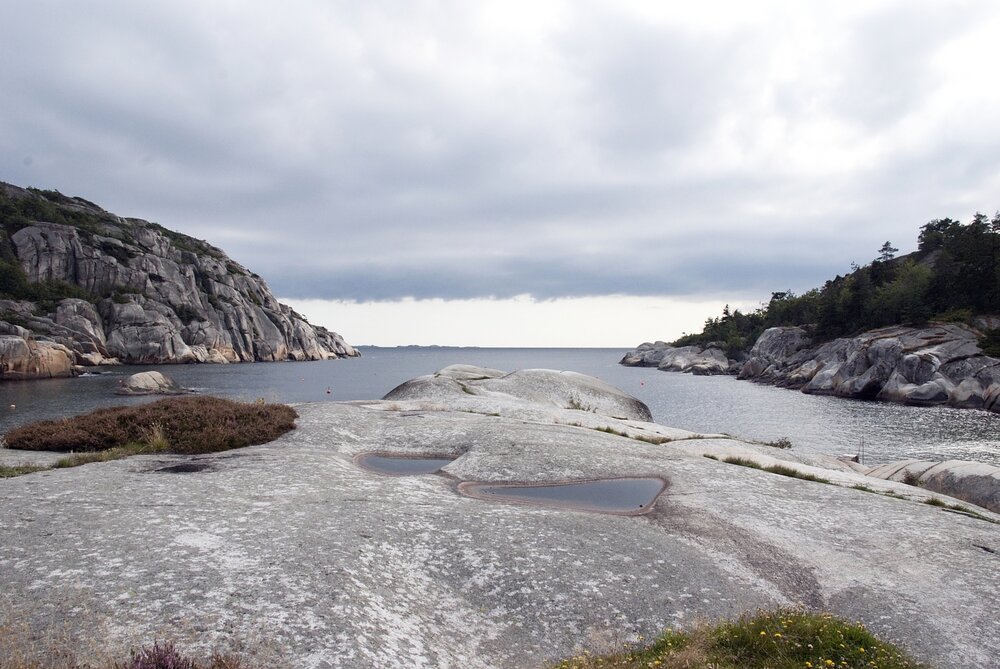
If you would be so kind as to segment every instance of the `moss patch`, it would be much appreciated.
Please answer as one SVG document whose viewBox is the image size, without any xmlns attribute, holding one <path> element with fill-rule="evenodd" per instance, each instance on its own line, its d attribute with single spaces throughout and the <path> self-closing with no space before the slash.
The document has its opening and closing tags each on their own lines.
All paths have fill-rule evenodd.
<svg viewBox="0 0 1000 669">
<path fill-rule="evenodd" d="M 926 669 L 926 665 L 918 663 L 897 647 L 879 640 L 860 623 L 846 621 L 830 615 L 787 610 L 778 610 L 743 616 L 737 620 L 687 631 L 667 630 L 649 644 L 632 647 L 626 645 L 621 652 L 609 655 L 593 655 L 587 652 L 553 665 L 559 669 L 609 667 L 635 669 L 653 667 L 664 669 L 743 669 L 753 667 L 767 667 L 771 669 L 856 669 L 876 667 L 883 669 Z"/>
</svg>

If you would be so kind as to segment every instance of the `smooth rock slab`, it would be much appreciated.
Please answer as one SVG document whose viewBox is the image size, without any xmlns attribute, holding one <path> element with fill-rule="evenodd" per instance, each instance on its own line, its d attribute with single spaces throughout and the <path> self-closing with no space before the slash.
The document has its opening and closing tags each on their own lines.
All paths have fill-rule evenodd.
<svg viewBox="0 0 1000 669">
<path fill-rule="evenodd" d="M 937 461 L 905 460 L 880 465 L 869 470 L 866 475 L 876 478 L 905 482 L 909 479 L 922 488 L 960 499 L 1000 514 L 1000 467 L 978 462 L 957 460 Z"/>
<path fill-rule="evenodd" d="M 515 399 L 465 395 L 448 408 L 440 399 L 300 405 L 298 428 L 271 444 L 195 458 L 149 456 L 0 480 L 0 608 L 27 624 L 44 628 L 58 620 L 68 641 L 98 638 L 115 648 L 168 637 L 195 651 L 255 640 L 280 648 L 294 667 L 536 667 L 586 647 L 597 650 L 674 627 L 774 606 L 799 604 L 859 619 L 940 669 L 989 666 L 1000 653 L 1000 580 L 996 576 L 999 526 L 920 504 L 837 486 L 809 482 L 710 460 L 685 450 L 700 440 L 689 438 L 657 445 L 588 428 L 610 421 L 627 433 L 684 435 L 681 431 Z M 484 502 L 457 493 L 460 481 L 550 481 L 585 478 L 650 476 L 668 479 L 671 485 L 646 516 L 628 517 Z M 362 452 L 443 453 L 458 456 L 439 476 L 386 477 L 358 468 L 351 458 Z M 209 467 L 194 474 L 164 473 L 162 468 L 193 461 Z M 866 480 L 861 475 L 839 471 L 845 482 Z"/>
</svg>

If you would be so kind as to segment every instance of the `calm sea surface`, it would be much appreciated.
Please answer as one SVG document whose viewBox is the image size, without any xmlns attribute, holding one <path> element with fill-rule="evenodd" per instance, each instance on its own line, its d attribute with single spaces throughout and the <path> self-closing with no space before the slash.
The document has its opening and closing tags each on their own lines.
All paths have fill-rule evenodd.
<svg viewBox="0 0 1000 669">
<path fill-rule="evenodd" d="M 112 393 L 121 377 L 143 370 L 160 369 L 182 384 L 203 393 L 245 400 L 263 398 L 268 401 L 313 402 L 379 398 L 403 381 L 459 362 L 501 369 L 546 368 L 576 371 L 596 376 L 647 402 L 657 423 L 699 432 L 722 432 L 749 439 L 769 440 L 788 436 L 796 449 L 808 449 L 833 454 L 856 453 L 864 442 L 867 464 L 909 458 L 976 460 L 1000 465 L 1000 414 L 944 408 L 924 408 L 814 396 L 737 380 L 730 376 L 704 377 L 617 365 L 625 349 L 362 348 L 360 359 L 317 362 L 143 367 L 110 367 L 105 374 L 75 378 L 0 384 L 0 432 L 28 421 L 72 415 L 103 406 L 136 403 L 150 399 L 117 397 Z"/>
</svg>

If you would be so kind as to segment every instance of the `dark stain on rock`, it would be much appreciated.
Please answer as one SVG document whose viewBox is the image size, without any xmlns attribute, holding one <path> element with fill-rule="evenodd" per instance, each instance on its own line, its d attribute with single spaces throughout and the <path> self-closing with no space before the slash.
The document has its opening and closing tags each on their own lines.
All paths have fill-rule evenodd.
<svg viewBox="0 0 1000 669">
<path fill-rule="evenodd" d="M 681 534 L 713 551 L 734 556 L 745 566 L 761 578 L 771 583 L 788 599 L 811 608 L 823 608 L 826 604 L 818 581 L 812 568 L 804 566 L 796 557 L 774 544 L 763 541 L 756 535 L 729 522 L 717 515 L 681 507 L 662 510 L 652 520 L 672 533 Z"/>
</svg>

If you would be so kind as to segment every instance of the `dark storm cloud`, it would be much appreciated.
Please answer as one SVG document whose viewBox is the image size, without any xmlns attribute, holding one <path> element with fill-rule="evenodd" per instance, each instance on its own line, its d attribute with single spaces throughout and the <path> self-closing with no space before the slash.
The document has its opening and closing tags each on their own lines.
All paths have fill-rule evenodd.
<svg viewBox="0 0 1000 669">
<path fill-rule="evenodd" d="M 277 12 L 190 2 L 20 4 L 7 10 L 0 31 L 5 56 L 0 65 L 0 179 L 80 195 L 123 215 L 142 217 L 210 241 L 265 277 L 281 295 L 369 300 L 404 297 L 556 296 L 616 294 L 697 296 L 728 293 L 765 298 L 772 289 L 805 289 L 872 257 L 885 238 L 912 249 L 918 225 L 931 218 L 994 208 L 998 155 L 995 95 L 980 63 L 942 62 L 942 54 L 997 18 L 989 2 L 969 3 L 960 14 L 930 6 L 889 3 L 828 17 L 792 5 L 724 23 L 741 5 L 706 19 L 671 11 L 651 17 L 628 4 L 427 3 L 390 5 L 296 1 Z M 964 91 L 971 99 L 947 102 Z"/>
</svg>

